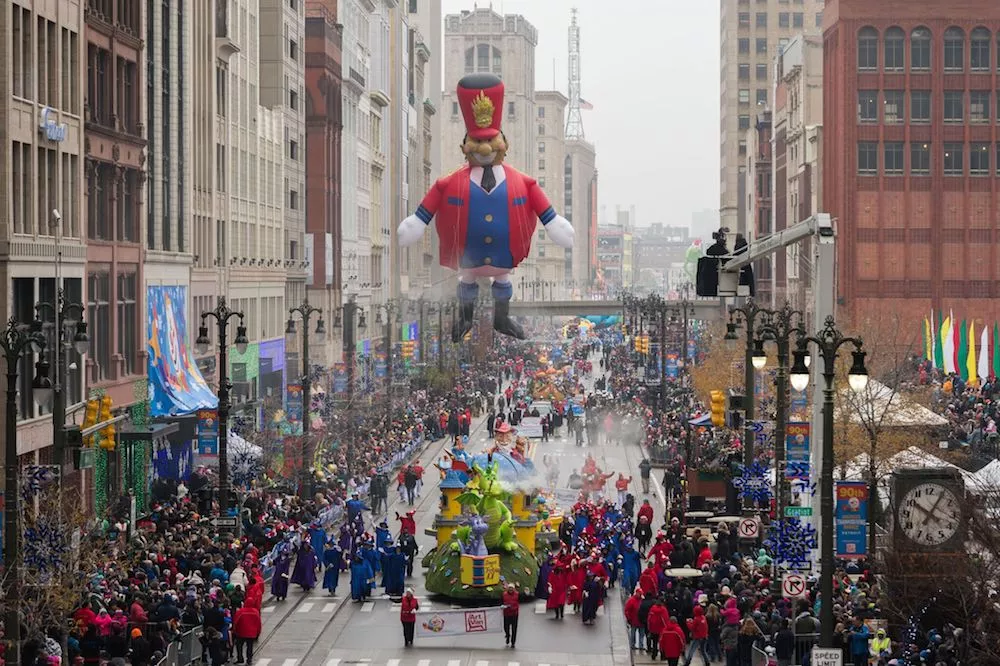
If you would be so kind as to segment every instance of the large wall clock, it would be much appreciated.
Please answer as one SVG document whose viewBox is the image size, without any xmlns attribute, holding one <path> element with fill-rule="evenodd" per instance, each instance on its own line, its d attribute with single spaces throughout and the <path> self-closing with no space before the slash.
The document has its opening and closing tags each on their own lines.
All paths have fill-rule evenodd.
<svg viewBox="0 0 1000 666">
<path fill-rule="evenodd" d="M 898 469 L 893 473 L 892 496 L 892 506 L 894 526 L 893 535 L 895 549 L 904 552 L 955 552 L 964 550 L 967 516 L 964 482 L 959 471 L 951 468 Z"/>
</svg>

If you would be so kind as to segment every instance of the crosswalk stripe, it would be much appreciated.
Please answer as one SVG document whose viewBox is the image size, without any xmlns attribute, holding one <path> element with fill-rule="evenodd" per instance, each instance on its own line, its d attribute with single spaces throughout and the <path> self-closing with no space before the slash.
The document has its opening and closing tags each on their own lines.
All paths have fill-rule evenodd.
<svg viewBox="0 0 1000 666">
<path fill-rule="evenodd" d="M 283 661 L 282 666 L 296 666 L 298 659 L 292 658 L 288 658 Z"/>
<path fill-rule="evenodd" d="M 429 666 L 431 660 L 427 659 L 422 659 L 418 661 L 417 666 Z"/>
<path fill-rule="evenodd" d="M 540 601 L 535 603 L 534 610 L 536 614 L 543 614 L 547 612 L 546 603 L 545 601 Z"/>
<path fill-rule="evenodd" d="M 538 664 L 538 666 L 550 666 L 549 664 L 545 663 L 541 664 Z"/>
<path fill-rule="evenodd" d="M 260 658 L 262 659 L 258 659 L 254 660 L 254 663 L 258 666 L 267 666 L 270 664 L 271 660 L 270 658 Z"/>
<path fill-rule="evenodd" d="M 449 660 L 447 666 L 460 666 L 461 662 L 460 660 Z"/>
<path fill-rule="evenodd" d="M 338 666 L 341 660 L 339 658 L 335 658 L 327 661 L 326 666 Z"/>
<path fill-rule="evenodd" d="M 476 666 L 489 666 L 489 662 L 484 660 L 481 660 L 476 662 Z"/>
<path fill-rule="evenodd" d="M 336 603 L 326 603 L 323 608 L 322 612 L 326 613 L 330 613 L 333 612 L 337 605 Z"/>
<path fill-rule="evenodd" d="M 300 607 L 297 612 L 302 613 L 306 613 L 311 611 L 314 607 L 314 603 L 310 602 L 306 602 Z"/>
<path fill-rule="evenodd" d="M 272 605 L 273 606 L 268 606 L 264 607 L 261 609 L 261 613 L 269 613 L 274 612 L 274 611 L 276 607 Z"/>
<path fill-rule="evenodd" d="M 368 601 L 363 603 L 361 610 L 361 612 L 370 613 L 373 609 L 375 605 L 374 602 Z"/>
<path fill-rule="evenodd" d="M 399 666 L 400 660 L 398 659 L 389 659 L 386 664 L 386 666 Z"/>
<path fill-rule="evenodd" d="M 520 663 L 518 662 L 508 662 L 507 666 L 520 666 Z"/>
</svg>

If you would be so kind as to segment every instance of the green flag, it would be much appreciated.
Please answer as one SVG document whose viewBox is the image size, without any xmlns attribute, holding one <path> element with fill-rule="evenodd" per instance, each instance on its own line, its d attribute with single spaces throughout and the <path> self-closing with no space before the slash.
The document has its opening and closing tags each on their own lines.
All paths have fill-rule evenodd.
<svg viewBox="0 0 1000 666">
<path fill-rule="evenodd" d="M 960 375 L 963 381 L 968 381 L 968 369 L 966 361 L 968 354 L 968 333 L 967 324 L 964 319 L 959 330 L 959 341 L 956 368 Z"/>
<path fill-rule="evenodd" d="M 993 329 L 992 362 L 992 369 L 994 377 L 1000 377 L 1000 327 L 995 321 Z"/>
<path fill-rule="evenodd" d="M 944 341 L 941 334 L 943 322 L 943 312 L 939 310 L 936 325 L 933 325 L 933 334 L 935 338 L 934 350 L 934 356 L 933 360 L 935 369 L 943 370 L 944 366 Z"/>
</svg>

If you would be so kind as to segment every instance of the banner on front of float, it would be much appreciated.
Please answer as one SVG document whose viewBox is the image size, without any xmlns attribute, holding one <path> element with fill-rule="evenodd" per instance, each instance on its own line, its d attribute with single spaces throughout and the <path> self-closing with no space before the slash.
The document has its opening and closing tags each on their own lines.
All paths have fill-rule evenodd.
<svg viewBox="0 0 1000 666">
<path fill-rule="evenodd" d="M 336 363 L 334 367 L 333 386 L 334 393 L 339 394 L 346 394 L 348 391 L 348 375 L 347 368 L 345 363 Z"/>
<path fill-rule="evenodd" d="M 415 637 L 420 638 L 467 636 L 490 634 L 499 634 L 503 632 L 503 623 L 502 606 L 453 610 L 431 611 L 416 611 Z"/>
<path fill-rule="evenodd" d="M 289 384 L 287 387 L 287 400 L 286 415 L 289 423 L 296 424 L 301 424 L 303 421 L 303 412 L 304 408 L 303 401 L 303 388 L 301 384 Z"/>
<path fill-rule="evenodd" d="M 197 431 L 198 455 L 205 456 L 218 456 L 219 423 L 216 410 L 212 409 L 203 409 L 197 411 Z"/>
<path fill-rule="evenodd" d="M 786 425 L 785 458 L 786 458 L 785 479 L 803 479 L 808 480 L 810 476 L 810 424 L 805 422 L 791 422 Z"/>
<path fill-rule="evenodd" d="M 518 435 L 530 438 L 541 438 L 543 434 L 542 430 L 541 417 L 523 417 L 516 428 Z"/>
<path fill-rule="evenodd" d="M 836 483 L 835 519 L 836 556 L 843 559 L 864 558 L 867 554 L 867 528 L 869 489 L 866 481 L 842 481 Z"/>
</svg>

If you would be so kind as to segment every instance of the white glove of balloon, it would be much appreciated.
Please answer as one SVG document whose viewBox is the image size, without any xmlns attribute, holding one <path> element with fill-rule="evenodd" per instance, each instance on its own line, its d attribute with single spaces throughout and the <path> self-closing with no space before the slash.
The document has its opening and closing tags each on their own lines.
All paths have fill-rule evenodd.
<svg viewBox="0 0 1000 666">
<path fill-rule="evenodd" d="M 406 247 L 412 245 L 421 239 L 428 225 L 415 215 L 410 215 L 401 222 L 397 229 L 397 236 L 400 247 Z"/>
<path fill-rule="evenodd" d="M 564 248 L 572 248 L 574 245 L 574 238 L 575 232 L 573 227 L 570 222 L 560 215 L 556 215 L 548 224 L 544 225 L 544 229 L 553 242 Z"/>
</svg>

